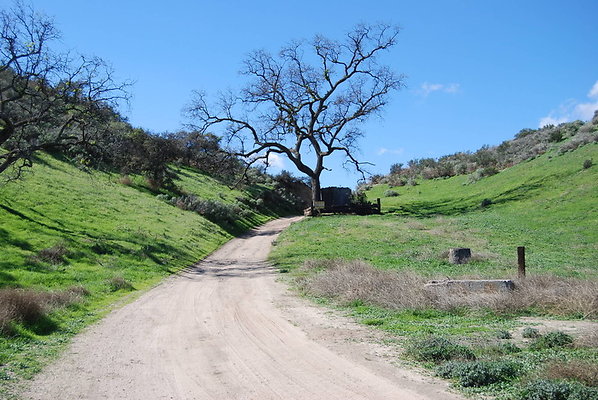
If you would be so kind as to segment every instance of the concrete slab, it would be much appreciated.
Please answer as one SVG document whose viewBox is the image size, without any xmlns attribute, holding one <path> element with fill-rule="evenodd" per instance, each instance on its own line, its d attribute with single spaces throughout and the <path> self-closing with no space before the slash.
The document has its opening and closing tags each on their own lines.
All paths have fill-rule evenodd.
<svg viewBox="0 0 598 400">
<path fill-rule="evenodd" d="M 430 281 L 424 285 L 427 288 L 434 289 L 457 290 L 475 292 L 487 292 L 508 291 L 513 290 L 515 286 L 513 280 L 497 279 L 473 280 L 454 280 L 446 279 L 448 280 L 434 281 Z"/>
</svg>

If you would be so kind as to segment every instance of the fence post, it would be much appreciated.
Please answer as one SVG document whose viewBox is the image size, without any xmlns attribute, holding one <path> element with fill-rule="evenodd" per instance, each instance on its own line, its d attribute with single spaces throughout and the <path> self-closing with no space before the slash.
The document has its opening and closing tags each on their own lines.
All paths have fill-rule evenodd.
<svg viewBox="0 0 598 400">
<path fill-rule="evenodd" d="M 517 248 L 518 262 L 518 275 L 519 279 L 524 279 L 526 276 L 525 254 L 525 247 L 521 246 Z"/>
<path fill-rule="evenodd" d="M 379 198 L 377 198 L 377 204 L 378 214 L 382 213 L 381 212 L 381 199 Z"/>
</svg>

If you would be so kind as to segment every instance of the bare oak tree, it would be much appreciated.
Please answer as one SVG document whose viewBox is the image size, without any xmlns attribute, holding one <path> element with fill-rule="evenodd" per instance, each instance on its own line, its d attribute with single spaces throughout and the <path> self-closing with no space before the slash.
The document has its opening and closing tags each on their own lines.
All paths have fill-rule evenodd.
<svg viewBox="0 0 598 400">
<path fill-rule="evenodd" d="M 89 58 L 54 53 L 48 45 L 60 36 L 52 20 L 17 1 L 12 9 L 0 10 L 0 174 L 12 166 L 18 178 L 23 167 L 31 166 L 36 151 L 63 149 L 73 146 L 92 146 L 100 131 L 104 116 L 114 115 L 112 109 L 121 100 L 127 97 L 125 89 L 129 83 L 116 83 L 111 69 L 104 61 L 96 57 Z"/>
<path fill-rule="evenodd" d="M 336 152 L 343 154 L 349 164 L 363 174 L 362 163 L 356 157 L 357 141 L 363 134 L 359 127 L 368 117 L 378 114 L 388 102 L 388 93 L 403 87 L 403 76 L 394 74 L 388 67 L 377 64 L 378 56 L 396 44 L 398 29 L 387 25 L 358 25 L 340 43 L 318 35 L 310 42 L 295 42 L 284 48 L 275 56 L 264 51 L 255 51 L 245 60 L 243 74 L 249 77 L 249 84 L 238 94 L 222 94 L 216 104 L 209 106 L 204 93 L 196 92 L 188 114 L 197 122 L 198 129 L 216 131 L 224 136 L 231 152 L 247 159 L 249 164 L 261 159 L 267 161 L 273 153 L 285 155 L 299 170 L 311 179 L 312 201 L 320 200 L 320 175 L 325 170 L 324 159 Z"/>
</svg>

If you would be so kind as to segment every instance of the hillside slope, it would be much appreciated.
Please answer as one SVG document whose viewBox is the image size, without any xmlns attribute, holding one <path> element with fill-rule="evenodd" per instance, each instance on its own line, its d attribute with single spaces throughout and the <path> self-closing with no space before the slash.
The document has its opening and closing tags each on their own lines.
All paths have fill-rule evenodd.
<svg viewBox="0 0 598 400">
<path fill-rule="evenodd" d="M 426 217 L 439 216 L 453 216 L 462 228 L 475 227 L 490 243 L 491 251 L 506 252 L 505 246 L 528 246 L 543 268 L 570 275 L 576 275 L 589 268 L 595 274 L 598 261 L 598 173 L 596 165 L 584 169 L 584 160 L 598 160 L 598 144 L 589 144 L 574 151 L 563 154 L 551 152 L 532 160 L 516 165 L 497 174 L 472 183 L 466 175 L 457 176 L 449 179 L 421 180 L 418 185 L 392 188 L 399 195 L 394 197 L 384 197 L 388 185 L 378 185 L 367 192 L 368 198 L 382 197 L 382 210 L 398 215 Z"/>
<path fill-rule="evenodd" d="M 86 173 L 67 162 L 50 156 L 43 156 L 31 172 L 21 181 L 7 183 L 0 186 L 0 298 L 0 369 L 0 382 L 9 383 L 17 378 L 30 376 L 61 347 L 67 338 L 102 315 L 114 301 L 152 286 L 168 275 L 203 258 L 235 235 L 286 212 L 283 204 L 277 204 L 276 209 L 268 208 L 268 186 L 257 185 L 241 190 L 232 190 L 218 181 L 191 169 L 176 168 L 176 192 L 153 193 L 141 177 L 125 177 L 102 172 Z M 38 301 L 44 310 L 51 309 L 50 313 L 20 320 L 13 315 L 9 305 Z M 196 212 L 183 210 L 201 202 L 209 219 Z M 57 306 L 66 294 L 71 297 Z M 15 293 L 14 288 L 24 289 Z"/>
<path fill-rule="evenodd" d="M 291 269 L 301 265 L 305 259 L 360 259 L 384 269 L 411 269 L 432 277 L 455 277 L 469 275 L 497 278 L 512 277 L 517 263 L 516 246 L 526 246 L 528 267 L 531 274 L 549 274 L 598 278 L 598 167 L 583 168 L 584 160 L 591 159 L 598 160 L 598 144 L 589 144 L 574 151 L 560 155 L 549 153 L 470 184 L 467 176 L 419 181 L 418 185 L 391 188 L 399 196 L 383 197 L 390 188 L 386 185 L 376 185 L 366 193 L 370 200 L 381 198 L 383 215 L 366 217 L 338 216 L 310 219 L 294 226 L 282 234 L 272 256 L 274 261 L 286 269 Z M 473 262 L 458 266 L 449 264 L 446 255 L 450 247 L 470 247 L 475 255 Z"/>
</svg>

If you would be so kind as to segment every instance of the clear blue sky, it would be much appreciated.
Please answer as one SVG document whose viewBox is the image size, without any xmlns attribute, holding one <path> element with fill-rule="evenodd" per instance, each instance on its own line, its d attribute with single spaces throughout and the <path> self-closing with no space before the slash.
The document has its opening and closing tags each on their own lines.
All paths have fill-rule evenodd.
<svg viewBox="0 0 598 400">
<path fill-rule="evenodd" d="M 598 0 L 536 0 L 352 1 L 191 1 L 105 0 L 101 1 L 31 0 L 33 6 L 53 17 L 63 34 L 62 45 L 82 53 L 97 55 L 111 62 L 119 76 L 135 81 L 130 109 L 122 111 L 132 124 L 157 133 L 178 130 L 186 121 L 180 111 L 191 99 L 191 91 L 199 89 L 215 95 L 219 90 L 241 87 L 243 81 L 238 72 L 245 55 L 252 50 L 263 48 L 275 51 L 292 39 L 311 38 L 316 32 L 337 40 L 356 23 L 385 22 L 402 26 L 398 44 L 384 60 L 397 72 L 407 75 L 407 88 L 394 94 L 382 120 L 368 121 L 360 159 L 376 163 L 369 171 L 386 174 L 391 164 L 424 157 L 436 157 L 459 151 L 474 150 L 485 144 L 497 144 L 510 138 L 522 128 L 535 128 L 544 123 L 588 118 L 598 105 L 598 51 Z M 354 186 L 358 176 L 346 172 L 334 162 L 328 165 L 334 171 L 323 173 L 323 185 Z M 295 171 L 287 160 L 286 169 Z M 0 0 L 4 7 L 12 2 Z"/>
</svg>

